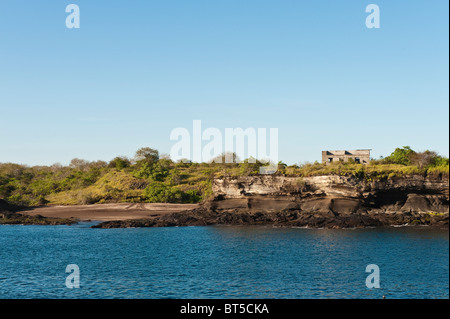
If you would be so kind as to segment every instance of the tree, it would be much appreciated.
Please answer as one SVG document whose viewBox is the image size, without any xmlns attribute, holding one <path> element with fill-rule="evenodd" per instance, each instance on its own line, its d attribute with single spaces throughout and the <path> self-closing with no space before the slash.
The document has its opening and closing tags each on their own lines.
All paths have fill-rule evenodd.
<svg viewBox="0 0 450 319">
<path fill-rule="evenodd" d="M 117 157 L 115 158 L 109 162 L 108 167 L 113 168 L 117 168 L 115 169 L 121 170 L 130 166 L 131 164 L 130 160 L 128 158 L 124 157 Z"/>
<path fill-rule="evenodd" d="M 396 148 L 389 156 L 384 159 L 384 162 L 390 164 L 395 164 L 410 165 L 411 163 L 411 156 L 416 152 L 409 147 L 411 146 L 405 146 L 402 148 Z"/>
<path fill-rule="evenodd" d="M 425 150 L 427 151 L 421 152 L 416 152 L 409 155 L 410 160 L 411 164 L 415 165 L 420 168 L 423 168 L 434 164 L 435 163 L 437 158 L 439 157 L 437 153 L 433 151 Z"/>
<path fill-rule="evenodd" d="M 88 169 L 90 163 L 89 161 L 77 158 L 73 158 L 75 159 L 72 159 L 69 165 L 72 168 L 82 171 L 84 171 Z"/>
<path fill-rule="evenodd" d="M 442 167 L 449 166 L 449 158 L 443 157 L 441 156 L 437 156 L 434 161 L 433 166 L 438 167 L 438 166 Z"/>
<path fill-rule="evenodd" d="M 159 154 L 158 150 L 150 148 L 151 147 L 143 147 L 136 151 L 135 158 L 136 162 L 139 163 L 145 162 L 151 164 L 152 164 L 156 163 L 159 159 Z"/>
<path fill-rule="evenodd" d="M 175 168 L 176 169 L 171 170 L 168 176 L 168 180 L 171 185 L 176 185 L 180 183 L 182 179 L 182 178 L 181 174 L 179 170 Z"/>
</svg>

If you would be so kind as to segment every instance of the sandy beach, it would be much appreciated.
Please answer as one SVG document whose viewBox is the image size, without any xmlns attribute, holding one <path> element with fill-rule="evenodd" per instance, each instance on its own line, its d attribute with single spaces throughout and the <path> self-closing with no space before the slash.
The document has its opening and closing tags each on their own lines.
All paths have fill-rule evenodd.
<svg viewBox="0 0 450 319">
<path fill-rule="evenodd" d="M 107 221 L 136 219 L 145 218 L 150 218 L 159 216 L 170 213 L 179 212 L 192 209 L 197 208 L 199 204 L 178 204 L 156 203 L 116 203 L 112 204 L 101 204 L 85 205 L 63 206 L 44 206 L 21 211 L 21 213 L 33 216 L 40 215 L 46 217 L 69 218 L 74 218 L 82 221 L 89 220 Z"/>
</svg>

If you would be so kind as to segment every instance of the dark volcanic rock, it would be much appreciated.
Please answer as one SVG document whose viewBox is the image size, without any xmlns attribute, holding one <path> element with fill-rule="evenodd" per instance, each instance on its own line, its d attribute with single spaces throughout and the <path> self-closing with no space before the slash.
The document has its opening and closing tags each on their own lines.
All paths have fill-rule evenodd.
<svg viewBox="0 0 450 319">
<path fill-rule="evenodd" d="M 291 227 L 334 228 L 355 228 L 379 226 L 402 225 L 408 224 L 413 225 L 427 225 L 448 228 L 448 213 L 439 214 L 425 213 L 360 213 L 338 214 L 331 212 L 305 212 L 288 210 L 276 212 L 247 212 L 236 210 L 231 210 L 213 213 L 202 207 L 197 209 L 180 213 L 169 214 L 151 219 L 130 220 L 122 221 L 110 221 L 101 223 L 92 227 L 99 228 L 149 227 L 186 226 L 229 225 L 269 225 Z"/>
<path fill-rule="evenodd" d="M 412 176 L 390 180 L 367 182 L 369 181 L 352 176 L 318 176 L 306 178 L 275 176 L 246 176 L 248 177 L 229 178 L 214 180 L 213 189 L 216 199 L 205 203 L 196 209 L 179 213 L 168 214 L 145 220 L 104 222 L 94 227 L 152 227 L 227 224 L 228 225 L 258 225 L 267 224 L 276 226 L 328 228 L 347 228 L 398 225 L 427 225 L 448 228 L 449 212 L 449 192 L 448 177 L 436 176 L 427 177 L 421 176 Z"/>
<path fill-rule="evenodd" d="M 5 201 L 0 199 L 0 224 L 18 225 L 16 224 L 25 225 L 62 225 L 66 224 L 68 225 L 73 224 L 77 222 L 77 220 L 70 218 L 56 218 L 44 217 L 40 215 L 31 216 L 25 214 L 21 214 L 17 212 L 20 208 L 15 206 L 11 205 Z"/>
</svg>

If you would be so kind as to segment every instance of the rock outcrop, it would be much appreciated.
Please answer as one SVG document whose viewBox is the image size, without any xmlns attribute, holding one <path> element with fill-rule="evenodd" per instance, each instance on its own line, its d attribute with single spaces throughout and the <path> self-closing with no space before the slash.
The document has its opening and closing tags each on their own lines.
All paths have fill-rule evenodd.
<svg viewBox="0 0 450 319">
<path fill-rule="evenodd" d="M 16 224 L 25 225 L 68 225 L 73 224 L 77 222 L 77 220 L 70 218 L 56 218 L 46 217 L 39 215 L 30 216 L 30 215 L 18 213 L 21 208 L 11 205 L 4 200 L 0 199 L 0 225 L 12 225 Z"/>
<path fill-rule="evenodd" d="M 354 176 L 320 176 L 303 178 L 267 175 L 217 179 L 213 183 L 214 200 L 205 203 L 199 208 L 184 212 L 164 215 L 153 219 L 105 222 L 95 226 L 104 228 L 117 227 L 149 227 L 224 224 L 243 225 L 252 225 L 269 224 L 277 226 L 341 228 L 398 225 L 428 225 L 448 228 L 449 204 L 449 186 L 448 177 L 436 176 L 411 176 L 381 181 L 370 181 Z"/>
<path fill-rule="evenodd" d="M 377 210 L 381 212 L 400 212 L 449 213 L 449 180 L 441 176 L 427 177 L 414 175 L 400 178 L 381 181 L 370 181 L 352 176 L 320 176 L 300 178 L 296 177 L 272 176 L 255 176 L 236 178 L 218 179 L 213 182 L 213 192 L 218 202 L 217 209 L 231 209 L 229 208 L 256 210 L 260 209 L 271 210 L 297 209 L 307 212 L 316 211 L 320 212 L 351 213 Z"/>
</svg>

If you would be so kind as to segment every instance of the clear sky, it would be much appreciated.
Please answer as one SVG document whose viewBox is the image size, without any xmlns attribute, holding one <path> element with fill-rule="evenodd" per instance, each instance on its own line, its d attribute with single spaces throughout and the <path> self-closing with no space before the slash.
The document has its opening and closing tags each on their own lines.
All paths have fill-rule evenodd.
<svg viewBox="0 0 450 319">
<path fill-rule="evenodd" d="M 0 162 L 12 162 L 36 165 L 70 162 L 75 157 L 91 160 L 110 160 L 117 155 L 132 156 L 138 148 L 146 146 L 156 148 L 162 153 L 168 153 L 175 142 L 168 139 L 173 128 L 184 127 L 192 131 L 192 120 L 201 120 L 203 128 L 279 128 L 279 158 L 288 164 L 320 160 L 321 150 L 371 148 L 373 157 L 389 155 L 395 148 L 408 145 L 417 150 L 430 149 L 449 156 L 449 5 L 447 0 L 367 0 L 313 0 L 162 0 L 156 1 L 56 0 L 0 1 Z M 80 29 L 66 29 L 66 5 L 76 3 L 80 9 Z M 376 3 L 380 9 L 380 29 L 366 29 L 366 5 Z"/>
</svg>

